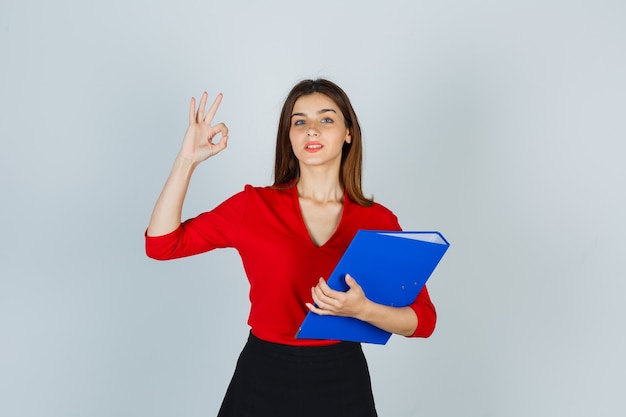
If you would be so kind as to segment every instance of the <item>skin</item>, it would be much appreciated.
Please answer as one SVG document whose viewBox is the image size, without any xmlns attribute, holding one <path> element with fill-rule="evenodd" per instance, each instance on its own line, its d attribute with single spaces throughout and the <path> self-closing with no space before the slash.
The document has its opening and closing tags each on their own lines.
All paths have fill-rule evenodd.
<svg viewBox="0 0 626 417">
<path fill-rule="evenodd" d="M 213 126 L 211 124 L 223 97 L 220 93 L 205 114 L 205 108 L 208 96 L 205 91 L 202 96 L 197 112 L 195 98 L 191 99 L 189 111 L 189 125 L 183 139 L 181 147 L 162 191 L 154 207 L 147 231 L 148 236 L 159 236 L 167 234 L 177 229 L 181 223 L 183 201 L 187 192 L 191 177 L 196 167 L 205 160 L 217 154 L 226 148 L 228 139 L 228 129 L 224 123 L 219 123 Z M 221 137 L 217 144 L 212 141 L 219 133 Z"/>
<path fill-rule="evenodd" d="M 323 94 L 316 93 L 300 97 L 296 102 L 293 109 L 290 131 L 290 141 L 300 166 L 300 177 L 297 184 L 301 212 L 313 243 L 320 246 L 331 237 L 339 223 L 343 206 L 344 191 L 339 179 L 342 146 L 346 142 L 350 142 L 351 138 L 343 117 L 335 103 Z M 189 111 L 189 124 L 180 149 L 163 189 L 155 205 L 147 231 L 148 236 L 165 235 L 177 229 L 181 223 L 182 208 L 193 172 L 200 163 L 216 155 L 228 146 L 228 129 L 224 123 L 211 124 L 222 100 L 222 94 L 218 95 L 207 111 L 207 92 L 202 95 L 197 111 L 195 98 L 191 99 Z M 348 292 L 340 292 L 330 289 L 323 277 L 311 290 L 312 303 L 306 303 L 307 308 L 318 314 L 355 317 L 390 332 L 409 336 L 413 334 L 418 323 L 415 313 L 410 307 L 395 308 L 377 304 L 368 299 L 354 278 L 347 274 L 346 281 L 349 287 Z"/>
<path fill-rule="evenodd" d="M 296 101 L 292 114 L 289 136 L 293 151 L 299 161 L 300 169 L 300 178 L 297 185 L 301 211 L 311 238 L 315 244 L 319 246 L 326 242 L 334 232 L 338 225 L 343 207 L 343 197 L 344 193 L 339 181 L 339 171 L 343 144 L 351 139 L 343 117 L 335 103 L 323 94 L 313 94 L 302 97 Z"/>
</svg>

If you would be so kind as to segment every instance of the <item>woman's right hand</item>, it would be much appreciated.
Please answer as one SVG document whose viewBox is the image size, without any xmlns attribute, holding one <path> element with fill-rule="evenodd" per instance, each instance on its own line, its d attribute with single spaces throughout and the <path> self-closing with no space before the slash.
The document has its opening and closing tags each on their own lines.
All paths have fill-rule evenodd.
<svg viewBox="0 0 626 417">
<path fill-rule="evenodd" d="M 189 125 L 184 137 L 180 151 L 172 167 L 170 174 L 156 203 L 146 232 L 148 236 L 160 236 L 170 233 L 180 226 L 183 204 L 194 168 L 201 162 L 225 149 L 228 141 L 228 129 L 225 124 L 221 123 L 211 126 L 212 121 L 222 100 L 222 94 L 219 94 L 205 115 L 205 108 L 208 95 L 204 91 L 197 112 L 195 98 L 191 99 L 189 114 Z M 220 133 L 220 141 L 214 144 L 213 140 Z"/>
<path fill-rule="evenodd" d="M 205 91 L 201 98 L 197 112 L 195 98 L 191 99 L 189 114 L 189 125 L 184 137 L 179 156 L 195 165 L 222 151 L 226 148 L 228 139 L 228 129 L 224 123 L 219 123 L 213 126 L 211 124 L 223 97 L 221 92 L 216 98 L 211 106 L 205 114 L 205 108 L 208 95 Z M 219 142 L 215 143 L 212 141 L 219 133 L 221 136 Z"/>
</svg>

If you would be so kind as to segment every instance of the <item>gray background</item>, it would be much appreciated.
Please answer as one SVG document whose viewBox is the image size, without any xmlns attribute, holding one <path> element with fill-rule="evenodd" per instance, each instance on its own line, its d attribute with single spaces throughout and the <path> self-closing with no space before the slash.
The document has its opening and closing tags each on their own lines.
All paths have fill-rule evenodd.
<svg viewBox="0 0 626 417">
<path fill-rule="evenodd" d="M 380 416 L 625 416 L 625 384 L 625 217 L 626 3 L 622 1 L 314 1 L 83 1 L 2 0 L 0 11 L 0 178 L 0 416 L 214 416 L 247 335 L 247 285 L 236 251 L 224 250 L 184 260 L 161 263 L 144 257 L 143 232 L 184 133 L 190 96 L 225 93 L 217 119 L 231 128 L 229 149 L 197 169 L 184 210 L 185 218 L 211 208 L 249 183 L 262 186 L 271 182 L 275 134 L 280 106 L 291 86 L 302 78 L 325 76 L 342 85 L 352 99 L 365 132 L 365 190 L 396 213 L 405 229 L 440 230 L 453 244 L 429 285 L 439 312 L 438 328 L 431 339 L 415 340 L 394 336 L 386 347 L 366 346 Z"/>
</svg>

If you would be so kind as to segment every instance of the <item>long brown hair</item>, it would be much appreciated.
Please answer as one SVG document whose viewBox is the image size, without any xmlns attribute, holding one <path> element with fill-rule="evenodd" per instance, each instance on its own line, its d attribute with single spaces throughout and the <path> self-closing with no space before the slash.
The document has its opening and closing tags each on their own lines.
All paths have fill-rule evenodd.
<svg viewBox="0 0 626 417">
<path fill-rule="evenodd" d="M 274 176 L 274 187 L 276 187 L 297 181 L 300 175 L 299 163 L 292 149 L 289 135 L 293 108 L 296 102 L 300 97 L 316 93 L 321 93 L 334 101 L 344 116 L 346 128 L 350 130 L 351 142 L 343 145 L 339 178 L 350 199 L 361 206 L 369 206 L 373 205 L 373 199 L 365 197 L 362 190 L 362 139 L 360 126 L 355 112 L 346 93 L 338 86 L 330 81 L 323 79 L 315 80 L 304 80 L 295 85 L 287 96 L 281 112 L 277 134 Z"/>
</svg>

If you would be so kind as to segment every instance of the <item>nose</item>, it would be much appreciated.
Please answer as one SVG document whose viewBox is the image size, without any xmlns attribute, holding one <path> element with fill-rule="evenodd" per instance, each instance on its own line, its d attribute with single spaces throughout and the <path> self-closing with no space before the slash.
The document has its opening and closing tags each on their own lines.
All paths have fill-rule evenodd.
<svg viewBox="0 0 626 417">
<path fill-rule="evenodd" d="M 306 132 L 308 136 L 317 136 L 319 135 L 319 131 L 317 127 L 313 125 L 310 125 Z"/>
</svg>

